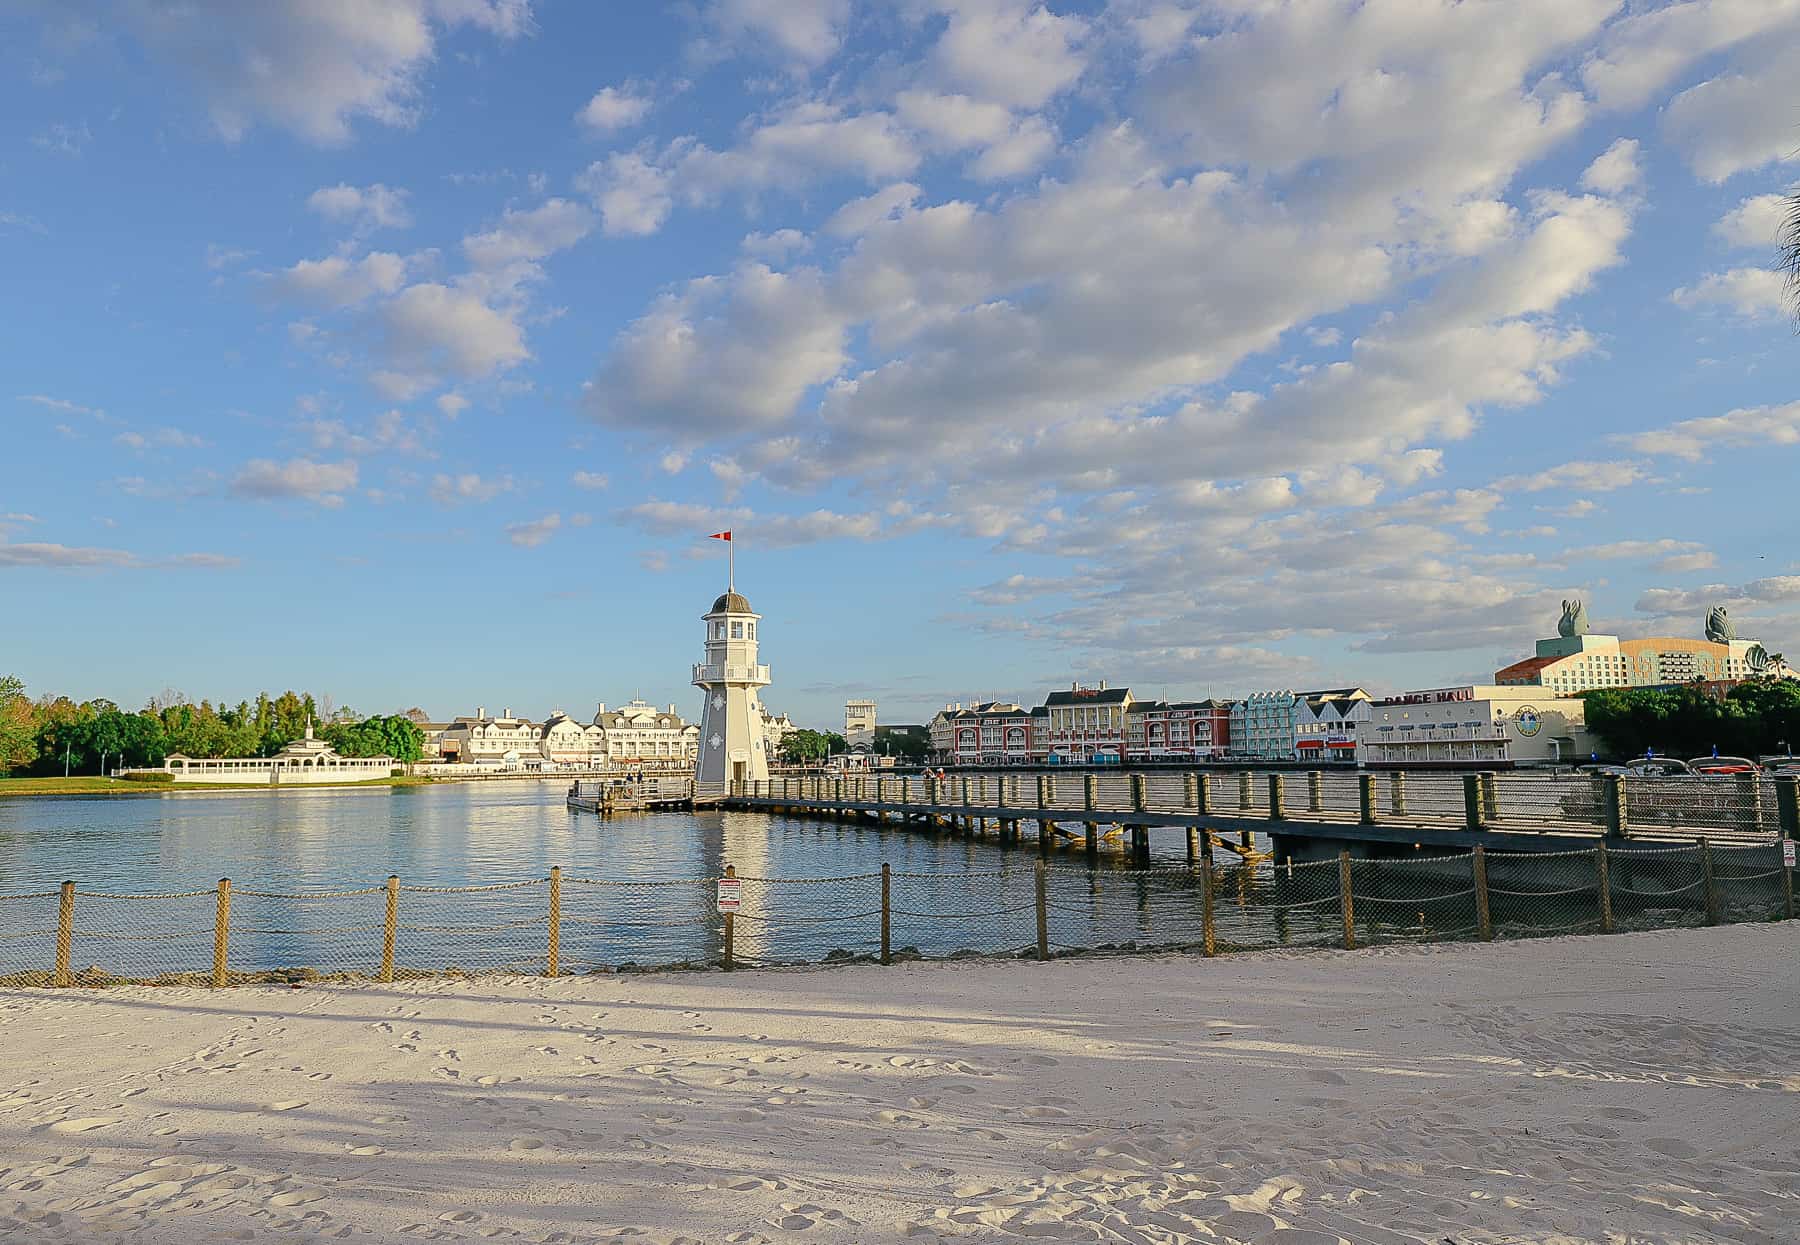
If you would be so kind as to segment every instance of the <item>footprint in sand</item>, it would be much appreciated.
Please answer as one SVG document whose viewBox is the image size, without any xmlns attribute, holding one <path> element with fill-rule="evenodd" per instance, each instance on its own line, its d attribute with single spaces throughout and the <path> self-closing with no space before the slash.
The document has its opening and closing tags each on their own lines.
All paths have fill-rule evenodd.
<svg viewBox="0 0 1800 1245">
<path fill-rule="evenodd" d="M 266 1109 L 275 1112 L 285 1112 L 302 1108 L 308 1105 L 307 1100 L 284 1100 L 268 1104 Z"/>
<path fill-rule="evenodd" d="M 456 1224 L 471 1224 L 480 1222 L 483 1217 L 480 1213 L 465 1209 L 457 1211 L 445 1212 L 438 1217 L 440 1222 Z"/>
<path fill-rule="evenodd" d="M 435 1052 L 435 1057 L 452 1062 L 460 1062 L 460 1054 L 454 1049 L 442 1049 Z"/>
<path fill-rule="evenodd" d="M 82 1117 L 55 1122 L 48 1126 L 49 1131 L 64 1134 L 74 1134 L 83 1133 L 107 1127 L 120 1122 L 116 1117 Z"/>
<path fill-rule="evenodd" d="M 487 1087 L 520 1082 L 521 1078 L 516 1076 L 503 1076 L 490 1074 L 476 1078 L 475 1084 Z"/>
<path fill-rule="evenodd" d="M 385 1152 L 383 1148 L 375 1145 L 366 1145 L 348 1149 L 351 1155 L 366 1157 L 379 1155 Z"/>
<path fill-rule="evenodd" d="M 522 1153 L 530 1152 L 542 1149 L 545 1143 L 541 1139 L 530 1137 L 516 1137 L 509 1142 L 509 1150 Z"/>
</svg>

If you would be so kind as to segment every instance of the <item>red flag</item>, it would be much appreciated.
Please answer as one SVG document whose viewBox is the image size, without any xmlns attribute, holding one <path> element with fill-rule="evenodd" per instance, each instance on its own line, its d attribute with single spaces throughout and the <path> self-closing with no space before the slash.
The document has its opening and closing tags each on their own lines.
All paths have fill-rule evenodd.
<svg viewBox="0 0 1800 1245">
<path fill-rule="evenodd" d="M 732 533 L 728 530 L 721 532 L 713 533 L 707 538 L 722 540 L 728 542 L 732 542 Z"/>
</svg>

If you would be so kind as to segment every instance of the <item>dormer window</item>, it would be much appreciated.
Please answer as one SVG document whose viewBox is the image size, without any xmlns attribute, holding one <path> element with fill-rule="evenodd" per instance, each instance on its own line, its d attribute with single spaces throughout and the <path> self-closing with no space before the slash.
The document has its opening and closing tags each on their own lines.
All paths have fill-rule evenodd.
<svg viewBox="0 0 1800 1245">
<path fill-rule="evenodd" d="M 724 622 L 719 622 L 715 624 L 715 639 L 722 640 L 726 638 L 726 631 Z"/>
<path fill-rule="evenodd" d="M 748 638 L 752 640 L 756 638 L 754 621 L 747 624 Z"/>
<path fill-rule="evenodd" d="M 744 638 L 744 624 L 740 621 L 733 621 L 731 624 L 731 638 L 736 639 L 740 639 Z"/>
</svg>

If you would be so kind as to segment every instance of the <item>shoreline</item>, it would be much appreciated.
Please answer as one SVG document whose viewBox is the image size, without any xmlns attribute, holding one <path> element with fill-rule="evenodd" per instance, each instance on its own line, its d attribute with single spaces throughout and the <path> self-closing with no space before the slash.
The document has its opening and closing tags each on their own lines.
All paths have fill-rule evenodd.
<svg viewBox="0 0 1800 1245">
<path fill-rule="evenodd" d="M 396 985 L 0 991 L 0 1023 L 19 1072 L 0 1091 L 0 1231 L 53 1245 L 113 1236 L 169 1245 L 238 1234 L 586 1242 L 624 1235 L 647 1242 L 808 1239 L 833 1244 L 948 1239 L 1184 1239 L 1276 1245 L 1520 1240 L 1765 1245 L 1788 1240 L 1800 1181 L 1800 1141 L 1791 1130 L 1800 1088 L 1795 927 L 1774 923 L 1590 938 L 1386 948 L 1328 956 L 1256 951 L 1208 961 L 1162 955 L 998 965 L 976 961 L 796 972 L 413 981 Z"/>
<path fill-rule="evenodd" d="M 0 778 L 0 800 L 46 797 L 97 797 L 212 794 L 277 793 L 312 790 L 374 790 L 427 786 L 456 779 L 413 776 L 379 778 L 340 783 L 282 784 L 142 783 L 89 776 L 68 778 Z M 17 789 L 14 784 L 29 784 L 31 789 Z"/>
</svg>

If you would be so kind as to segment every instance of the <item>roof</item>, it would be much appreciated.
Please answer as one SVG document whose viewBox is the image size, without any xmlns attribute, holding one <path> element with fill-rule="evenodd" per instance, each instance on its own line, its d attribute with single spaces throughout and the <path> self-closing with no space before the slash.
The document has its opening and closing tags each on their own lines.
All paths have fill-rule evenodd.
<svg viewBox="0 0 1800 1245">
<path fill-rule="evenodd" d="M 1496 672 L 1494 678 L 1496 683 L 1526 679 L 1539 674 L 1543 669 L 1564 659 L 1561 655 L 1547 657 L 1533 657 L 1515 663 Z"/>
<path fill-rule="evenodd" d="M 1309 701 L 1322 700 L 1370 699 L 1367 692 L 1359 687 L 1344 688 L 1302 692 L 1297 694 L 1297 698 Z"/>
<path fill-rule="evenodd" d="M 1115 704 L 1129 701 L 1130 693 L 1128 688 L 1111 688 L 1107 689 L 1080 689 L 1054 692 L 1045 699 L 1046 707 L 1057 707 L 1071 705 L 1104 704 Z"/>
<path fill-rule="evenodd" d="M 728 591 L 717 598 L 713 604 L 711 612 L 716 613 L 728 612 L 733 613 L 753 613 L 751 606 L 745 597 L 733 591 Z"/>
</svg>

